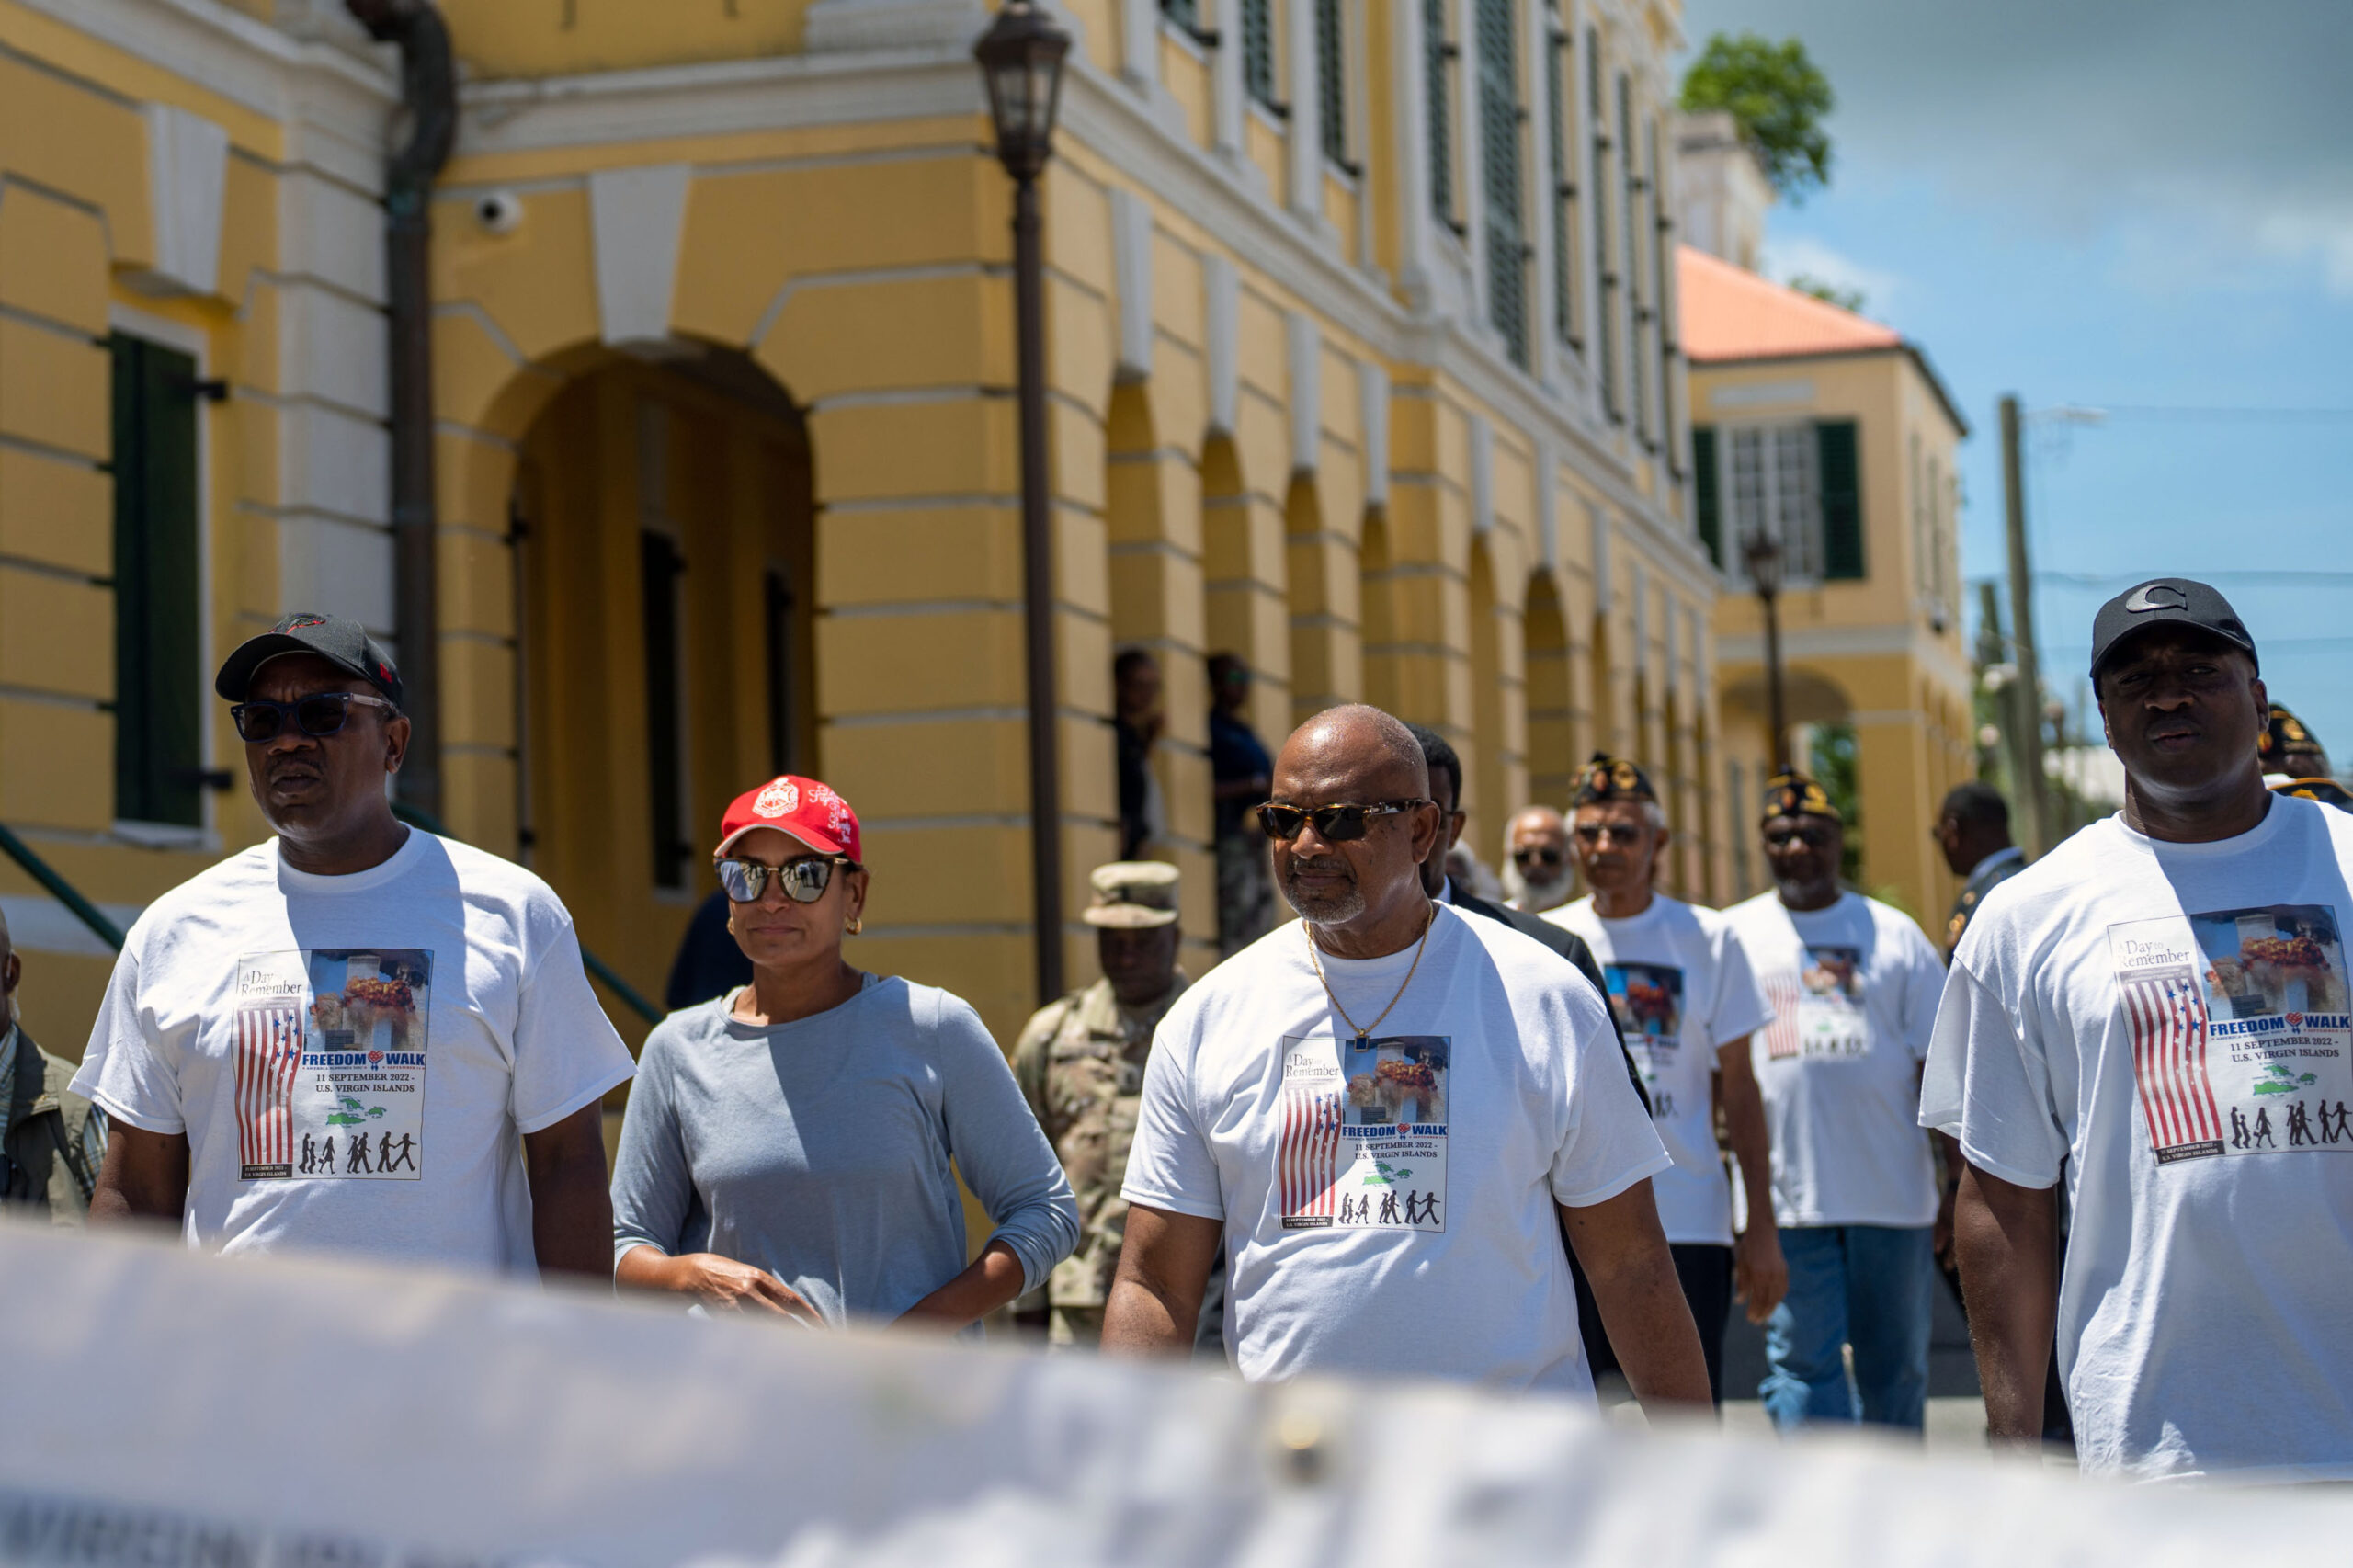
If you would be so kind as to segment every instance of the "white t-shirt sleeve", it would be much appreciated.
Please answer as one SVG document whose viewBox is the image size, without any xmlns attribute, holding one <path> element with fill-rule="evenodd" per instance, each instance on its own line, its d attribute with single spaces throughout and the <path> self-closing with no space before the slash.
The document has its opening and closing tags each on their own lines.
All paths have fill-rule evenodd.
<svg viewBox="0 0 2353 1568">
<path fill-rule="evenodd" d="M 1919 1121 L 1957 1138 L 1969 1163 L 2013 1185 L 2040 1189 L 2055 1185 L 2068 1147 L 2049 1091 L 2049 1075 L 2040 1052 L 2022 1040 L 2000 997 L 1958 961 L 1945 984 L 1924 1072 Z"/>
<path fill-rule="evenodd" d="M 186 1133 L 178 1076 L 181 1040 L 165 1039 L 142 1004 L 139 946 L 128 946 L 116 962 L 81 1065 L 70 1088 L 102 1108 L 109 1118 L 145 1131 L 167 1136 Z"/>
<path fill-rule="evenodd" d="M 1721 924 L 1714 934 L 1717 980 L 1711 1043 L 1717 1049 L 1755 1032 L 1771 1021 L 1774 1016 L 1739 937 L 1728 922 Z"/>
<path fill-rule="evenodd" d="M 1192 1081 L 1194 1060 L 1199 1042 L 1199 1014 L 1192 1009 L 1183 1009 L 1184 1024 L 1173 1028 L 1174 1019 L 1164 1019 L 1147 1063 L 1135 1131 L 1121 1191 L 1127 1202 L 1203 1219 L 1223 1221 L 1225 1214 L 1218 1166 L 1196 1114 Z"/>
<path fill-rule="evenodd" d="M 1557 1203 L 1573 1208 L 1589 1207 L 1618 1196 L 1641 1180 L 1668 1169 L 1673 1163 L 1624 1070 L 1621 1048 L 1611 1017 L 1586 988 L 1571 994 L 1569 1026 L 1578 1044 L 1574 1081 L 1566 1098 L 1564 1134 L 1556 1147 L 1551 1172 L 1552 1191 Z"/>
<path fill-rule="evenodd" d="M 635 1064 L 589 985 L 573 922 L 550 892 L 532 900 L 526 912 L 527 937 L 513 1043 L 512 1111 L 519 1133 L 538 1132 L 570 1116 L 631 1077 Z"/>
</svg>

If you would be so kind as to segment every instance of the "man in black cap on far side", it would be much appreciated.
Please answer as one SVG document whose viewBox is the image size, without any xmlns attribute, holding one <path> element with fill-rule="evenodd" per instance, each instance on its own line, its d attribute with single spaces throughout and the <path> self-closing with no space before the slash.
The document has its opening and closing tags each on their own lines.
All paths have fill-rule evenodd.
<svg viewBox="0 0 2353 1568">
<path fill-rule="evenodd" d="M 632 1061 L 588 986 L 570 915 L 545 883 L 519 866 L 400 823 L 386 796 L 411 739 L 393 660 L 352 619 L 296 612 L 233 651 L 214 681 L 243 741 L 250 790 L 276 836 L 218 863 L 151 903 L 128 935 L 73 1089 L 106 1111 L 112 1129 L 90 1210 L 91 1221 L 163 1221 L 196 1247 L 224 1252 L 334 1251 L 395 1262 L 492 1271 L 579 1274 L 610 1290 L 612 1222 L 601 1126 L 601 1097 L 632 1074 Z"/>
<path fill-rule="evenodd" d="M 2267 723 L 2267 697 L 2253 637 L 2221 593 L 2192 579 L 2159 578 L 2140 584 L 2097 612 L 2090 672 L 2108 741 L 2126 773 L 2122 810 L 2078 833 L 2019 875 L 1972 920 L 1954 957 L 1924 1076 L 1919 1119 L 1957 1138 L 1965 1159 L 1954 1231 L 1993 1437 L 2029 1444 L 2041 1433 L 2045 1358 L 2056 1340 L 2083 1469 L 2092 1473 L 2263 1482 L 2353 1480 L 2353 1363 L 2342 1355 L 2347 1234 L 2353 1230 L 2353 1020 L 2344 932 L 2353 915 L 2353 816 L 2266 789 L 2256 741 Z M 2071 1202 L 2063 1265 L 2054 1244 L 2054 1186 L 2064 1179 Z"/>
</svg>

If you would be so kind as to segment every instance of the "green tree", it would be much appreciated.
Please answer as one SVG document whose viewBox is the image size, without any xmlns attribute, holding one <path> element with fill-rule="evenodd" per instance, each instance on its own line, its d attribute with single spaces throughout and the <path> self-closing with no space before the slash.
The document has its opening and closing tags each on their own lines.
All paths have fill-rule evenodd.
<svg viewBox="0 0 2353 1568">
<path fill-rule="evenodd" d="M 1819 300 L 1852 313 L 1861 313 L 1866 304 L 1866 295 L 1862 290 L 1840 286 L 1808 274 L 1797 274 L 1788 278 L 1787 287 L 1795 291 Z"/>
<path fill-rule="evenodd" d="M 1755 33 L 1712 35 L 1684 77 L 1680 106 L 1687 111 L 1728 110 L 1743 136 L 1758 157 L 1773 187 L 1794 205 L 1829 181 L 1832 144 L 1821 123 L 1836 104 L 1829 83 L 1795 37 L 1776 44 Z"/>
</svg>

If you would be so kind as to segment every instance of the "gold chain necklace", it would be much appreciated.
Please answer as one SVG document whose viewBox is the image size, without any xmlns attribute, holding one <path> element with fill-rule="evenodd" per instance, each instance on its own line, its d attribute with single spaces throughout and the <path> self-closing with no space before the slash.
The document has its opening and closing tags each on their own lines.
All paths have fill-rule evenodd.
<svg viewBox="0 0 2353 1568">
<path fill-rule="evenodd" d="M 1339 1000 L 1322 970 L 1312 926 L 1308 922 L 1301 922 L 1310 949 L 1311 965 L 1333 1006 L 1355 1034 L 1358 1049 L 1365 1049 L 1372 1028 L 1377 1028 L 1402 998 L 1413 979 L 1435 921 L 1436 903 L 1428 903 L 1424 931 L 1416 944 L 1414 959 L 1406 975 L 1390 1002 L 1369 1027 L 1358 1027 Z"/>
</svg>

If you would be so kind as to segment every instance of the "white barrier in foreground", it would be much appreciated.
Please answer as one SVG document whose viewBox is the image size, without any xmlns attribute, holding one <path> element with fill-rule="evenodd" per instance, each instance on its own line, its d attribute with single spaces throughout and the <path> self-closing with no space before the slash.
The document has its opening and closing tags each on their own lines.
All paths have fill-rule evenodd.
<svg viewBox="0 0 2353 1568">
<path fill-rule="evenodd" d="M 0 1562 L 99 1568 L 456 1568 L 495 1563 L 630 1568 L 722 1560 L 812 1568 L 1195 1565 L 1688 1564 L 2203 1564 L 2245 1557 L 2336 1559 L 2353 1537 L 2353 1506 L 2281 1494 L 2127 1491 L 2013 1467 L 1934 1463 L 1865 1445 L 1737 1443 L 1709 1434 L 1626 1435 L 1574 1408 L 1426 1385 L 1304 1384 L 1267 1391 L 1191 1371 L 977 1351 L 907 1336 L 815 1335 L 408 1272 L 187 1255 L 166 1245 L 3 1226 L 0 1245 Z"/>
</svg>

